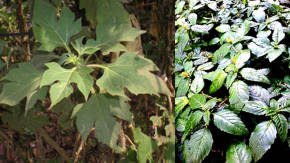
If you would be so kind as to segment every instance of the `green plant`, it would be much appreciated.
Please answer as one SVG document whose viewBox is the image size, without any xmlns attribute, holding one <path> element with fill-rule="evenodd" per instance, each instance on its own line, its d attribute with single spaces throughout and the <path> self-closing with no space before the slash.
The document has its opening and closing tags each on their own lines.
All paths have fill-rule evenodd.
<svg viewBox="0 0 290 163">
<path fill-rule="evenodd" d="M 41 128 L 49 123 L 48 116 L 39 112 L 55 112 L 59 115 L 58 122 L 63 129 L 74 128 L 74 122 L 82 138 L 80 150 L 90 134 L 95 136 L 98 141 L 110 147 L 117 153 L 136 152 L 136 157 L 131 158 L 126 161 L 136 161 L 144 163 L 148 161 L 153 162 L 152 152 L 157 150 L 157 146 L 166 145 L 172 146 L 172 137 L 174 133 L 169 113 L 164 109 L 163 121 L 170 122 L 162 143 L 158 143 L 142 132 L 140 127 L 136 126 L 129 105 L 130 98 L 129 93 L 134 95 L 149 94 L 158 96 L 163 94 L 171 97 L 171 93 L 163 80 L 152 72 L 159 70 L 153 62 L 134 52 L 129 52 L 124 43 L 133 41 L 139 36 L 145 32 L 132 27 L 129 23 L 129 15 L 123 6 L 120 0 L 95 0 L 93 6 L 85 0 L 80 0 L 80 7 L 85 9 L 87 18 L 91 26 L 95 31 L 88 32 L 82 26 L 81 19 L 76 19 L 74 14 L 62 1 L 55 1 L 53 5 L 44 0 L 34 0 L 32 22 L 33 34 L 38 44 L 37 48 L 32 52 L 30 61 L 9 65 L 9 71 L 1 80 L 3 85 L 0 96 L 0 105 L 10 111 L 2 113 L 1 120 L 15 130 L 29 134 L 37 132 L 43 135 Z M 130 151 L 120 143 L 120 136 L 121 128 L 120 121 L 125 121 L 131 124 L 131 130 L 136 144 L 132 144 Z M 165 153 L 166 158 L 172 161 L 172 147 L 167 147 Z M 45 106 L 41 105 L 45 101 L 49 101 Z M 67 157 L 63 156 L 65 160 L 69 161 Z"/>
<path fill-rule="evenodd" d="M 289 37 L 289 18 L 290 10 L 276 2 L 244 1 L 236 0 L 232 1 L 180 0 L 176 3 L 176 21 L 177 31 L 175 37 L 176 42 L 175 57 L 175 84 L 177 97 L 175 102 L 176 128 L 181 137 L 177 140 L 179 159 L 188 162 L 202 162 L 209 154 L 214 145 L 220 141 L 224 141 L 227 147 L 215 150 L 226 150 L 226 162 L 245 162 L 259 161 L 270 148 L 278 135 L 281 142 L 285 143 L 287 138 L 290 108 L 289 84 L 287 84 L 289 68 L 289 48 L 287 44 Z M 231 135 L 228 140 L 218 140 L 218 130 Z"/>
</svg>

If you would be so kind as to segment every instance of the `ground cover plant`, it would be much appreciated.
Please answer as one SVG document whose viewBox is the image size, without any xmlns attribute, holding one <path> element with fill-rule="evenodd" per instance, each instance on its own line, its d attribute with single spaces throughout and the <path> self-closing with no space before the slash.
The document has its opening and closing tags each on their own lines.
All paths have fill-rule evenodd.
<svg viewBox="0 0 290 163">
<path fill-rule="evenodd" d="M 138 28 L 138 20 L 124 8 L 124 0 L 82 0 L 78 1 L 56 0 L 34 0 L 28 1 L 17 0 L 13 1 L 0 1 L 0 12 L 1 30 L 0 51 L 1 56 L 0 65 L 1 70 L 0 99 L 0 161 L 25 162 L 138 162 L 142 163 L 163 161 L 174 162 L 174 119 L 171 113 L 170 104 L 172 94 L 164 80 L 157 75 L 159 69 L 153 61 L 144 57 L 142 53 L 142 45 L 140 36 L 146 32 Z M 162 75 L 168 75 L 167 67 L 171 64 L 167 62 Z M 136 102 L 137 95 L 142 97 Z M 138 2 L 127 1 L 133 4 Z M 148 115 L 143 115 L 144 111 Z M 149 126 L 146 121 L 150 121 Z"/>
<path fill-rule="evenodd" d="M 175 7 L 176 20 L 175 49 L 175 78 L 176 98 L 175 103 L 176 137 L 176 161 L 181 162 L 225 162 L 229 163 L 236 162 L 244 163 L 257 162 L 272 162 L 276 159 L 288 158 L 290 143 L 288 131 L 290 120 L 289 116 L 290 110 L 290 67 L 289 28 L 290 10 L 286 1 L 270 1 L 227 0 L 221 1 L 199 0 L 177 0 Z"/>
</svg>

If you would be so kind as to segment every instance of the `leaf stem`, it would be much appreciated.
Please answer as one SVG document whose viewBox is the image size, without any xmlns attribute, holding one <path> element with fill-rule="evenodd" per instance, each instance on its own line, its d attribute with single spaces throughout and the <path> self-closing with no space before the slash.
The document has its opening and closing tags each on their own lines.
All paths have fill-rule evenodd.
<svg viewBox="0 0 290 163">
<path fill-rule="evenodd" d="M 94 68 L 101 68 L 105 69 L 106 67 L 102 65 L 98 64 L 90 64 L 88 65 L 87 66 L 87 67 Z"/>
</svg>

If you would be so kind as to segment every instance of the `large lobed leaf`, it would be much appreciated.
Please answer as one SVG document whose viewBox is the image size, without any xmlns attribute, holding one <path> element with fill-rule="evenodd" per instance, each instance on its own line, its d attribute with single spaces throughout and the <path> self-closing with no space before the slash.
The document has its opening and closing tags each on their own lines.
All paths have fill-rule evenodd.
<svg viewBox="0 0 290 163">
<path fill-rule="evenodd" d="M 134 141 L 138 144 L 137 153 L 137 158 L 140 163 L 146 163 L 149 159 L 150 163 L 153 159 L 152 156 L 152 152 L 157 149 L 157 145 L 155 141 L 151 140 L 151 138 L 143 133 L 140 128 L 134 128 L 133 131 L 134 137 Z"/>
<path fill-rule="evenodd" d="M 4 84 L 2 91 L 0 95 L 0 103 L 2 104 L 6 104 L 12 106 L 16 105 L 17 104 L 24 98 L 29 95 L 38 88 L 40 84 L 41 74 L 38 70 L 28 63 L 20 63 L 17 68 L 15 68 L 9 71 L 7 75 L 0 80 L 5 80 L 9 81 L 8 83 Z"/>
<path fill-rule="evenodd" d="M 53 84 L 50 89 L 51 107 L 70 95 L 73 91 L 73 87 L 72 87 L 71 83 L 76 83 L 80 91 L 81 91 L 87 101 L 88 96 L 93 85 L 93 79 L 91 75 L 90 77 L 90 73 L 94 70 L 93 69 L 83 66 L 79 67 L 75 67 L 71 69 L 65 69 L 61 67 L 58 63 L 52 62 L 45 65 L 49 68 L 44 73 L 42 77 L 41 83 L 40 85 L 42 86 L 49 85 Z"/>
<path fill-rule="evenodd" d="M 32 18 L 34 36 L 41 44 L 39 50 L 52 51 L 57 47 L 64 47 L 68 50 L 68 45 L 71 37 L 81 31 L 81 20 L 74 21 L 74 15 L 68 8 L 64 6 L 61 12 L 59 20 L 57 20 L 57 9 L 51 5 L 47 2 L 42 0 L 38 0 L 34 2 L 33 19 Z"/>
<path fill-rule="evenodd" d="M 105 144 L 118 151 L 121 148 L 117 144 L 118 137 L 120 132 L 120 125 L 113 116 L 113 114 L 120 118 L 123 118 L 119 114 L 120 112 L 115 110 L 124 110 L 122 109 L 128 110 L 122 107 L 129 107 L 121 103 L 125 102 L 116 97 L 111 96 L 109 95 L 95 94 L 90 97 L 88 101 L 82 105 L 80 105 L 76 114 L 76 124 L 78 129 L 82 136 L 83 140 L 85 140 L 91 131 L 92 128 L 95 127 L 95 134 L 99 141 Z"/>
<path fill-rule="evenodd" d="M 96 83 L 101 89 L 106 91 L 112 95 L 116 95 L 126 97 L 124 88 L 127 88 L 131 93 L 136 94 L 153 94 L 158 95 L 158 93 L 163 93 L 169 95 L 171 94 L 164 82 L 159 77 L 155 75 L 150 72 L 151 71 L 157 70 L 153 62 L 140 56 L 135 53 L 125 53 L 119 57 L 116 62 L 111 64 L 101 65 L 100 67 L 104 69 L 104 73 L 101 78 L 98 79 Z"/>
</svg>

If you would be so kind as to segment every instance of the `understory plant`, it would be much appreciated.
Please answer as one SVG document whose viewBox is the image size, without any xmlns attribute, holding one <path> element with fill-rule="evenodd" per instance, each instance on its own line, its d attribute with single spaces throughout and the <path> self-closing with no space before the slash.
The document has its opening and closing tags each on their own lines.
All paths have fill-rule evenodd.
<svg viewBox="0 0 290 163">
<path fill-rule="evenodd" d="M 220 161 L 230 163 L 238 162 L 243 163 L 258 162 L 267 154 L 271 155 L 271 147 L 275 144 L 279 144 L 289 152 L 290 140 L 288 135 L 290 106 L 289 59 L 289 29 L 290 9 L 277 1 L 267 1 L 227 0 L 222 1 L 198 0 L 178 0 L 175 7 L 176 19 L 175 23 L 177 31 L 175 35 L 175 86 L 176 90 L 175 111 L 176 128 L 177 132 L 176 141 L 177 161 L 197 163 L 206 160 L 215 160 L 215 153 L 219 153 Z"/>
<path fill-rule="evenodd" d="M 49 118 L 44 112 L 55 112 L 58 116 L 58 123 L 64 129 L 70 129 L 76 127 L 81 136 L 80 151 L 86 143 L 87 137 L 93 137 L 99 142 L 108 146 L 116 153 L 128 153 L 128 158 L 124 158 L 123 162 L 138 162 L 142 163 L 153 162 L 152 152 L 158 150 L 158 146 L 165 146 L 164 151 L 160 152 L 168 161 L 174 162 L 174 128 L 173 123 L 174 119 L 168 110 L 160 105 L 162 116 L 150 117 L 156 128 L 165 127 L 164 134 L 156 133 L 156 140 L 143 133 L 140 127 L 135 125 L 134 116 L 131 112 L 129 102 L 133 95 L 143 94 L 172 96 L 165 82 L 158 76 L 153 73 L 159 70 L 154 63 L 140 54 L 128 48 L 129 44 L 146 31 L 135 28 L 130 24 L 129 15 L 123 6 L 121 0 L 102 0 L 90 1 L 80 0 L 79 5 L 80 9 L 84 9 L 86 13 L 86 18 L 89 22 L 90 27 L 82 25 L 83 20 L 79 19 L 64 2 L 58 1 L 34 0 L 32 4 L 32 24 L 33 36 L 38 44 L 30 51 L 23 54 L 28 56 L 25 62 L 15 63 L 11 65 L 3 63 L 2 70 L 9 69 L 1 72 L 1 82 L 0 105 L 6 110 L 1 116 L 1 121 L 19 132 L 26 134 L 43 133 L 42 127 L 49 124 Z M 122 122 L 129 124 L 129 130 L 122 129 Z M 129 149 L 123 144 L 124 140 L 131 143 Z M 5 42 L 1 41 L 0 53 Z M 69 163 L 71 161 L 63 157 Z M 131 142 L 130 136 L 134 138 Z M 162 142 L 158 140 L 162 138 Z"/>
</svg>

